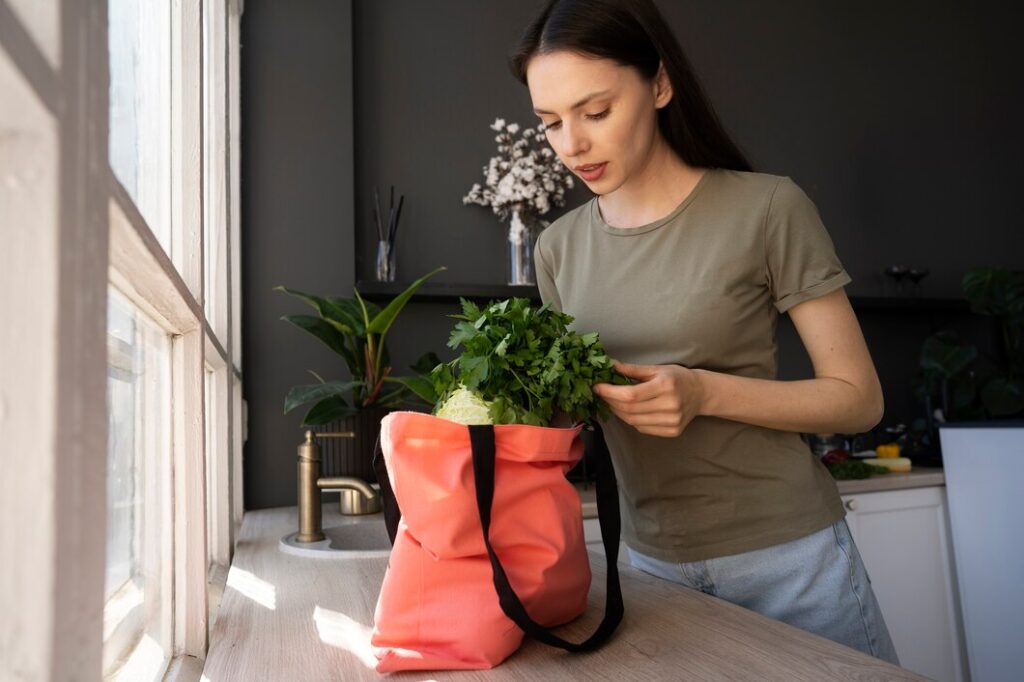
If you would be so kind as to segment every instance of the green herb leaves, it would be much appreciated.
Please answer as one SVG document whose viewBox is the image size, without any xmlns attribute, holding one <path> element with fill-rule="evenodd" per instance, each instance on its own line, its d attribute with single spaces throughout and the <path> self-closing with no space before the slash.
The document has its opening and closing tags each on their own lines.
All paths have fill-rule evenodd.
<svg viewBox="0 0 1024 682">
<path fill-rule="evenodd" d="M 572 420 L 588 422 L 594 413 L 604 420 L 610 413 L 608 406 L 590 390 L 597 383 L 630 384 L 628 379 L 612 369 L 613 362 L 605 353 L 596 332 L 581 334 L 566 328 L 575 319 L 570 315 L 551 310 L 547 304 L 535 309 L 527 298 L 510 298 L 481 307 L 465 299 L 461 299 L 463 314 L 450 316 L 459 320 L 448 341 L 449 348 L 465 347 L 463 353 L 455 360 L 437 365 L 430 374 L 440 407 L 461 385 L 476 392 L 490 403 L 490 416 L 494 424 L 517 423 L 544 426 L 550 424 L 555 407 L 568 414 Z"/>
</svg>

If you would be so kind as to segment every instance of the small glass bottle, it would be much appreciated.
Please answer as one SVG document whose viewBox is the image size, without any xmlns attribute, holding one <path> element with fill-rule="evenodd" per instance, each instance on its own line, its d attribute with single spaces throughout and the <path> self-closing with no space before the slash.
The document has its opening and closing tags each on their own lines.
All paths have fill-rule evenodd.
<svg viewBox="0 0 1024 682">
<path fill-rule="evenodd" d="M 386 282 L 394 282 L 396 277 L 395 266 L 395 255 L 393 251 L 393 244 L 385 240 L 379 240 L 378 245 L 376 261 L 376 277 L 377 281 Z"/>
</svg>

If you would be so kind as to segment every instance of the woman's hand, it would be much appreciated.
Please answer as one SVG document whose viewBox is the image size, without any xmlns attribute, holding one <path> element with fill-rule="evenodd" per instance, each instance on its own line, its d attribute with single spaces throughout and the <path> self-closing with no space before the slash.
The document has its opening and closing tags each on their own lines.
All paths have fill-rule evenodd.
<svg viewBox="0 0 1024 682">
<path fill-rule="evenodd" d="M 694 417 L 700 414 L 705 398 L 705 389 L 696 371 L 677 365 L 646 365 L 623 363 L 616 360 L 613 367 L 616 371 L 640 382 L 629 386 L 606 383 L 595 384 L 592 388 L 593 392 L 607 403 L 615 415 L 642 433 L 664 437 L 678 437 Z"/>
</svg>

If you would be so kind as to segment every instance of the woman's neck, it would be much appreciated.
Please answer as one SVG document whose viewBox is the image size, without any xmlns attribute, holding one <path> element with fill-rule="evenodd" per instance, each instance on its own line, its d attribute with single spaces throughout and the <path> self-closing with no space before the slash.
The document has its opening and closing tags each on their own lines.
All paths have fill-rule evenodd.
<svg viewBox="0 0 1024 682">
<path fill-rule="evenodd" d="M 605 223 L 617 228 L 635 228 L 654 222 L 666 216 L 679 206 L 692 191 L 704 173 L 706 169 L 689 166 L 677 156 L 660 134 L 648 164 L 615 191 L 599 197 L 598 206 Z"/>
</svg>

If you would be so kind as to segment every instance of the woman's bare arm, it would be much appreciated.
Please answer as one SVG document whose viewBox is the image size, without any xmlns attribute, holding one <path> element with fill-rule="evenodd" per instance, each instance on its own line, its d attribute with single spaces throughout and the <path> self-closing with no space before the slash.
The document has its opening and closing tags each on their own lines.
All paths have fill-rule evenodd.
<svg viewBox="0 0 1024 682">
<path fill-rule="evenodd" d="M 877 374 L 857 319 L 842 288 L 827 295 L 798 304 L 788 311 L 811 359 L 815 374 L 815 379 L 792 381 L 763 380 L 695 369 L 704 387 L 704 395 L 699 414 L 724 418 L 776 429 L 807 433 L 825 432 L 856 433 L 868 431 L 880 422 L 884 411 L 883 395 Z"/>
</svg>

